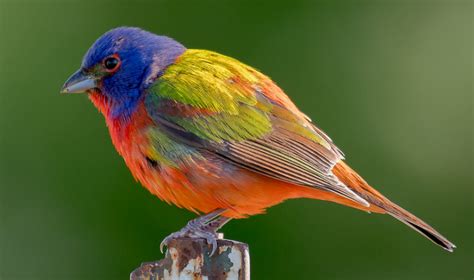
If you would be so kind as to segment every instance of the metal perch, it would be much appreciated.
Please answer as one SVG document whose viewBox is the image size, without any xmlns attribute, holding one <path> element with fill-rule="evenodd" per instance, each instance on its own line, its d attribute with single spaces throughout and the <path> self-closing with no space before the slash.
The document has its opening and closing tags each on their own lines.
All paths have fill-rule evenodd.
<svg viewBox="0 0 474 280">
<path fill-rule="evenodd" d="M 247 244 L 232 240 L 220 239 L 217 242 L 218 246 L 214 255 L 210 256 L 211 248 L 204 239 L 181 238 L 173 240 L 169 244 L 165 259 L 144 263 L 130 274 L 130 280 L 189 280 L 193 279 L 214 280 L 250 280 L 250 258 Z"/>
</svg>

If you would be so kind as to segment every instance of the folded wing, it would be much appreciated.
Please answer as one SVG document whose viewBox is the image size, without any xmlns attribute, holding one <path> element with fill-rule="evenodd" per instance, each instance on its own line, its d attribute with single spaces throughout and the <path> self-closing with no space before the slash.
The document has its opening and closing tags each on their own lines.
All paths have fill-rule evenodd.
<svg viewBox="0 0 474 280">
<path fill-rule="evenodd" d="M 342 183 L 331 171 L 334 165 L 343 158 L 343 154 L 321 130 L 314 126 L 308 118 L 298 110 L 281 89 L 267 77 L 256 70 L 234 59 L 212 52 L 201 50 L 187 50 L 176 63 L 168 67 L 148 90 L 145 103 L 149 114 L 160 127 L 176 140 L 217 155 L 233 164 L 270 177 L 294 184 L 317 188 L 332 192 L 367 206 L 368 202 Z"/>
</svg>

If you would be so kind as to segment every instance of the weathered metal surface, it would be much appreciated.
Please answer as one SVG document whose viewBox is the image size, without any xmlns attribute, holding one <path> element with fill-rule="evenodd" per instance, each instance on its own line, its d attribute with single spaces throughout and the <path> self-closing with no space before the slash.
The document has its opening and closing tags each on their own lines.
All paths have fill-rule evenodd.
<svg viewBox="0 0 474 280">
<path fill-rule="evenodd" d="M 130 274 L 130 280 L 235 280 L 250 280 L 250 258 L 247 244 L 231 240 L 219 239 L 217 249 L 213 256 L 210 257 L 211 247 L 202 239 L 196 239 L 184 238 L 171 241 L 165 258 L 159 261 L 144 263 Z"/>
</svg>

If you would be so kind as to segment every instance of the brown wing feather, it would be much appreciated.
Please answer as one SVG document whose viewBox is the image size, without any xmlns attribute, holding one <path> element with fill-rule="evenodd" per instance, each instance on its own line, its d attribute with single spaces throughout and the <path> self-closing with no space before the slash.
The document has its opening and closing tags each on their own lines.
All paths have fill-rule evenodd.
<svg viewBox="0 0 474 280">
<path fill-rule="evenodd" d="M 333 166 L 341 159 L 342 155 L 337 148 L 328 148 L 319 143 L 296 132 L 288 126 L 285 119 L 278 118 L 274 115 L 272 119 L 273 130 L 270 134 L 261 139 L 236 142 L 230 142 L 214 150 L 218 154 L 235 164 L 261 174 L 280 180 L 294 184 L 312 187 L 335 193 L 356 202 L 366 208 L 369 204 L 363 199 L 346 186 L 336 177 L 332 173 Z M 325 134 L 324 136 L 316 135 L 319 137 L 330 140 Z M 314 130 L 308 130 L 309 133 L 318 133 Z M 336 147 L 330 141 L 332 147 Z M 299 125 L 294 123 L 293 126 Z"/>
</svg>

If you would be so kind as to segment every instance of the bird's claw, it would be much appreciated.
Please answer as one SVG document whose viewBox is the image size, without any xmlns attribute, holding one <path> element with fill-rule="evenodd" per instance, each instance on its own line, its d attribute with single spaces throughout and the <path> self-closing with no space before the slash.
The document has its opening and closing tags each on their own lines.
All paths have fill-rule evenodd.
<svg viewBox="0 0 474 280">
<path fill-rule="evenodd" d="M 162 241 L 160 245 L 160 250 L 162 254 L 164 251 L 164 246 L 168 247 L 169 243 L 174 239 L 183 238 L 201 238 L 206 240 L 207 244 L 211 245 L 211 250 L 210 257 L 214 254 L 217 248 L 217 244 L 218 234 L 214 230 L 214 229 L 207 224 L 203 224 L 200 220 L 196 219 L 189 222 L 184 228 L 177 232 L 173 233 L 169 235 Z"/>
</svg>

